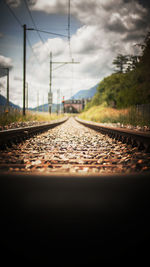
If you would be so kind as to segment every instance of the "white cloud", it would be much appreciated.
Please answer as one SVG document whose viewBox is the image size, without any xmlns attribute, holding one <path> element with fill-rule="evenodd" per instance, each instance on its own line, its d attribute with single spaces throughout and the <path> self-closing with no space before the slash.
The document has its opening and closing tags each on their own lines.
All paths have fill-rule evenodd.
<svg viewBox="0 0 150 267">
<path fill-rule="evenodd" d="M 11 58 L 5 57 L 1 55 L 0 56 L 0 78 L 6 76 L 7 74 L 7 69 L 11 70 L 13 66 Z"/>
<path fill-rule="evenodd" d="M 12 60 L 11 58 L 5 57 L 2 55 L 0 55 L 0 68 L 12 68 L 13 67 Z"/>
</svg>

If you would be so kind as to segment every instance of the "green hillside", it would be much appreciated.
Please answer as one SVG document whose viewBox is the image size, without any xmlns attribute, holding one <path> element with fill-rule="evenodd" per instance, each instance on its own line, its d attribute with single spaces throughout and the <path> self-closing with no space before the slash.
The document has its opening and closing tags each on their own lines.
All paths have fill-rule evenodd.
<svg viewBox="0 0 150 267">
<path fill-rule="evenodd" d="M 89 102 L 85 108 L 85 111 L 94 106 L 97 106 L 102 104 L 109 107 L 120 108 L 124 108 L 132 106 L 138 104 L 143 104 L 150 103 L 150 33 L 148 33 L 146 37 L 143 46 L 141 44 L 142 54 L 139 60 L 135 64 L 134 68 L 129 69 L 125 72 L 118 72 L 111 75 L 103 79 L 97 88 L 97 92 L 90 103 Z"/>
</svg>

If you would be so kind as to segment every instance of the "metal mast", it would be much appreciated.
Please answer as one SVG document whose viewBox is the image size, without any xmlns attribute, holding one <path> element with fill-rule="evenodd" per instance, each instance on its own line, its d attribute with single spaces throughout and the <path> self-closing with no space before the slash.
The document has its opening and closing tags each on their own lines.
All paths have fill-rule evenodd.
<svg viewBox="0 0 150 267">
<path fill-rule="evenodd" d="M 49 83 L 50 86 L 48 96 L 48 100 L 49 110 L 50 115 L 52 111 L 52 88 L 51 90 L 52 86 L 52 52 L 50 52 L 50 85 Z"/>
</svg>

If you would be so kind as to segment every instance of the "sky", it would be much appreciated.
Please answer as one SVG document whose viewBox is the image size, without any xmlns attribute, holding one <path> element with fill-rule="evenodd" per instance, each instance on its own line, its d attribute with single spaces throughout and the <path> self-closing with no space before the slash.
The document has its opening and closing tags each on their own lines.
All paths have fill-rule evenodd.
<svg viewBox="0 0 150 267">
<path fill-rule="evenodd" d="M 84 90 L 89 89 L 97 84 L 105 77 L 115 72 L 115 68 L 112 63 L 117 54 L 130 54 L 137 55 L 141 52 L 138 44 L 142 43 L 146 35 L 150 29 L 150 2 L 143 0 L 70 0 L 70 13 L 69 10 L 69 0 L 0 0 L 0 93 L 6 97 L 7 79 L 4 73 L 4 68 L 9 68 L 9 81 L 10 101 L 22 107 L 23 99 L 23 26 L 25 23 L 28 29 L 35 29 L 26 31 L 27 38 L 26 47 L 26 81 L 28 85 L 28 103 L 29 107 L 34 107 L 48 102 L 48 95 L 50 79 L 50 52 L 52 52 L 52 83 L 53 103 L 61 102 L 64 95 L 64 99 L 68 99 L 80 90 Z M 37 32 L 36 29 L 48 32 Z M 69 21 L 69 13 L 70 15 L 70 24 Z"/>
</svg>

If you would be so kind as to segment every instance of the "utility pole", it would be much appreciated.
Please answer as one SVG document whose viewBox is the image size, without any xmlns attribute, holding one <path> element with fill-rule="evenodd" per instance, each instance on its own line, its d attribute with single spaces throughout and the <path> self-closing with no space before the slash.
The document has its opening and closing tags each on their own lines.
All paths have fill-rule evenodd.
<svg viewBox="0 0 150 267">
<path fill-rule="evenodd" d="M 28 111 L 28 83 L 26 83 L 26 108 Z"/>
<path fill-rule="evenodd" d="M 77 64 L 80 62 L 75 62 L 72 58 L 72 61 L 70 62 L 56 62 L 52 61 L 52 52 L 50 52 L 50 89 L 48 95 L 49 112 L 51 114 L 52 99 L 52 65 L 55 64 Z"/>
<path fill-rule="evenodd" d="M 26 82 L 26 24 L 24 24 L 23 27 L 23 116 L 25 116 L 25 98 Z"/>
<path fill-rule="evenodd" d="M 57 116 L 59 113 L 59 108 L 60 94 L 60 89 L 57 89 Z"/>
<path fill-rule="evenodd" d="M 51 115 L 52 109 L 52 89 L 51 91 L 52 83 L 52 52 L 50 52 L 50 85 L 49 83 L 50 87 L 48 95 L 48 98 L 49 112 Z"/>
<path fill-rule="evenodd" d="M 9 68 L 7 68 L 7 107 L 9 110 Z"/>
</svg>

